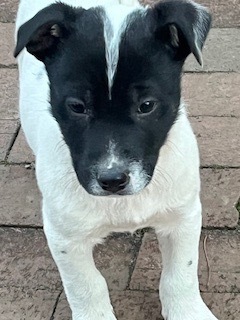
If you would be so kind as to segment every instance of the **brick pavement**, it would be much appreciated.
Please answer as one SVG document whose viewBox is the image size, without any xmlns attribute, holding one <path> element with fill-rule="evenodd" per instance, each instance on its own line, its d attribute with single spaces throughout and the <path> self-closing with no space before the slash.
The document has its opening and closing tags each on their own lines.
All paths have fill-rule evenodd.
<svg viewBox="0 0 240 320">
<path fill-rule="evenodd" d="M 199 280 L 203 298 L 220 320 L 240 320 L 240 239 L 239 216 L 237 205 L 239 200 L 240 172 L 240 158 L 239 153 L 240 137 L 239 133 L 240 121 L 240 95 L 239 91 L 240 81 L 240 5 L 239 0 L 202 0 L 201 3 L 210 7 L 214 16 L 213 28 L 206 44 L 204 52 L 204 68 L 200 69 L 191 57 L 185 67 L 186 73 L 183 78 L 183 89 L 185 100 L 189 106 L 190 119 L 198 139 L 201 155 L 202 198 L 203 206 L 203 229 L 200 248 Z M 18 0 L 3 1 L 0 4 L 0 182 L 0 242 L 2 249 L 0 261 L 0 320 L 27 320 L 31 319 L 42 320 L 70 320 L 70 312 L 56 267 L 50 255 L 43 232 L 40 209 L 41 200 L 34 176 L 33 155 L 27 145 L 19 123 L 17 110 L 18 90 L 16 62 L 12 57 L 14 21 Z M 115 234 L 110 236 L 104 245 L 99 245 L 95 251 L 96 264 L 107 279 L 111 294 L 111 298 L 118 318 L 126 320 L 160 319 L 160 305 L 158 299 L 158 281 L 161 270 L 161 257 L 153 230 L 142 230 L 131 236 L 127 234 Z M 207 251 L 210 263 L 210 280 L 207 287 L 209 269 L 207 267 L 203 246 L 204 238 L 207 242 Z"/>
</svg>

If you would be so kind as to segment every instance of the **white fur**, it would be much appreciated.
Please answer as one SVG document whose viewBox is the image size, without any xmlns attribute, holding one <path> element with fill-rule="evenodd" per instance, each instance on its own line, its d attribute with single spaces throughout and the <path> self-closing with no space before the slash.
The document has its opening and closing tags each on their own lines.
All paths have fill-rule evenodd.
<svg viewBox="0 0 240 320">
<path fill-rule="evenodd" d="M 199 158 L 197 145 L 183 105 L 181 107 L 181 114 L 171 130 L 166 143 L 161 149 L 160 154 L 152 180 L 147 187 L 137 194 L 123 197 L 101 197 L 91 196 L 80 186 L 73 168 L 69 150 L 64 141 L 58 124 L 50 114 L 48 101 L 49 93 L 48 79 L 43 64 L 24 50 L 19 57 L 20 91 L 20 112 L 22 125 L 29 144 L 36 155 L 36 172 L 38 184 L 43 196 L 43 212 L 44 228 L 50 249 L 58 267 L 72 312 L 73 320 L 115 320 L 109 297 L 106 282 L 94 265 L 91 249 L 112 231 L 133 231 L 140 227 L 152 226 L 156 229 L 163 255 L 163 269 L 160 290 L 164 317 L 169 320 L 212 320 L 216 319 L 206 307 L 199 294 L 197 274 L 199 236 L 201 227 L 201 207 L 199 199 L 200 184 L 199 177 Z M 35 1 L 21 0 L 17 22 L 17 28 L 41 9 L 53 1 L 47 0 Z M 124 9 L 115 1 L 82 1 L 64 0 L 69 4 L 87 7 L 102 4 L 106 7 L 108 14 Z M 139 174 L 141 164 L 136 164 L 135 171 Z M 129 9 L 135 10 L 135 6 L 125 6 Z M 192 265 L 187 265 L 191 259 Z"/>
<path fill-rule="evenodd" d="M 117 67 L 119 54 L 119 46 L 122 33 L 125 30 L 128 23 L 128 16 L 132 16 L 135 12 L 144 11 L 144 8 L 140 7 L 138 2 L 134 1 L 120 1 L 128 5 L 121 5 L 115 6 L 105 7 L 106 12 L 106 16 L 104 20 L 104 35 L 106 46 L 106 51 L 107 71 L 109 90 L 109 97 L 111 101 L 111 90 L 113 82 Z M 128 4 L 133 3 L 134 5 L 132 6 Z"/>
</svg>

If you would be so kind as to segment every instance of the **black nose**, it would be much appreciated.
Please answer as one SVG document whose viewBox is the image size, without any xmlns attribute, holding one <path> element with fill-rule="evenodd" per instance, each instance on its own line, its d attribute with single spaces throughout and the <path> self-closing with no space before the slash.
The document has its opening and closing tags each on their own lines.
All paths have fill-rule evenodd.
<svg viewBox="0 0 240 320">
<path fill-rule="evenodd" d="M 112 193 L 116 193 L 119 191 L 124 189 L 129 182 L 130 178 L 128 173 L 126 172 L 119 171 L 115 169 L 109 169 L 99 174 L 98 178 L 97 179 L 99 184 L 102 188 L 103 190 L 108 191 Z"/>
</svg>

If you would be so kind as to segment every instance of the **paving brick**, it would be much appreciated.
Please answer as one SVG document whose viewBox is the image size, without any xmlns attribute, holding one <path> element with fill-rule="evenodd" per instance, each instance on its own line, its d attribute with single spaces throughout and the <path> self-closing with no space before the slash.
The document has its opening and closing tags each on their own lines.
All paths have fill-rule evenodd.
<svg viewBox="0 0 240 320">
<path fill-rule="evenodd" d="M 195 2 L 197 2 L 205 6 L 210 9 L 211 12 L 213 17 L 213 26 L 224 27 L 239 27 L 240 23 L 239 21 L 240 11 L 239 1 L 237 0 L 230 0 L 226 2 L 225 0 L 198 0 Z"/>
<path fill-rule="evenodd" d="M 18 121 L 14 120 L 0 120 L 0 161 L 3 161 L 5 158 L 8 150 L 10 146 L 12 140 L 18 127 Z"/>
<path fill-rule="evenodd" d="M 222 170 L 212 169 L 202 169 L 201 172 L 202 189 L 201 196 L 203 208 L 203 227 L 225 227 L 232 228 L 237 226 L 239 218 L 239 214 L 236 208 L 237 203 L 240 195 L 239 184 L 240 186 L 240 169 L 226 169 Z"/>
<path fill-rule="evenodd" d="M 51 256 L 42 230 L 30 229 L 4 228 L 0 228 L 1 257 L 0 270 L 0 289 L 6 287 L 11 288 L 18 288 L 24 291 L 31 290 L 47 290 L 53 292 L 60 292 L 62 288 L 60 278 L 55 265 Z"/>
<path fill-rule="evenodd" d="M 209 9 L 213 17 L 213 19 L 212 23 L 214 27 L 239 27 L 240 23 L 239 22 L 240 10 L 239 1 L 237 0 L 231 0 L 227 1 L 223 0 L 198 0 L 194 2 L 196 2 L 205 6 Z M 152 4 L 159 1 L 160 0 L 142 0 L 139 2 Z"/>
<path fill-rule="evenodd" d="M 18 5 L 19 1 L 20 0 L 1 0 L 0 7 L 0 21 L 3 22 L 13 22 L 15 19 Z"/>
<path fill-rule="evenodd" d="M 28 320 L 32 319 L 37 320 L 49 320 L 54 309 L 55 304 L 59 293 L 57 292 L 50 292 L 46 290 L 29 290 L 25 291 L 20 288 L 0 288 L 0 297 L 1 301 L 0 308 L 0 316 L 1 320 Z"/>
<path fill-rule="evenodd" d="M 19 118 L 18 109 L 18 83 L 17 76 L 18 78 L 18 73 L 17 69 L 1 68 L 0 71 L 0 119 L 17 119 Z"/>
<path fill-rule="evenodd" d="M 0 134 L 14 134 L 16 132 L 18 125 L 18 121 L 16 120 L 0 120 Z"/>
<path fill-rule="evenodd" d="M 232 231 L 225 232 L 215 231 L 208 232 L 204 231 L 201 237 L 200 246 L 199 278 L 201 291 L 211 293 L 230 293 L 228 294 L 240 293 L 240 280 L 239 276 L 240 268 L 240 258 L 239 254 L 240 246 L 240 234 L 236 232 Z M 154 233 L 145 233 L 136 264 L 130 283 L 130 290 L 158 290 L 161 268 L 161 255 L 159 251 L 156 237 Z M 203 250 L 203 242 L 207 234 L 206 250 L 209 261 L 210 269 L 210 278 L 209 285 L 207 288 L 208 278 L 208 269 L 205 254 Z"/>
<path fill-rule="evenodd" d="M 240 311 L 239 307 L 240 303 L 240 293 L 236 294 L 224 293 L 226 294 L 217 293 L 211 294 L 213 293 L 203 293 L 202 295 L 204 300 L 209 307 L 212 311 L 217 317 L 218 319 L 223 320 L 236 320 L 240 319 Z"/>
<path fill-rule="evenodd" d="M 231 0 L 227 1 L 223 0 L 198 0 L 197 2 L 204 5 L 209 8 L 213 16 L 213 26 L 218 27 L 238 27 L 239 25 L 240 8 L 238 0 Z M 2 1 L 0 4 L 0 22 L 13 22 L 15 19 L 18 4 L 18 0 L 10 0 L 8 1 Z M 148 0 L 140 2 L 147 3 L 153 3 L 157 1 Z"/>
<path fill-rule="evenodd" d="M 240 82 L 240 74 L 236 73 L 205 73 L 189 74 L 189 73 L 184 75 L 183 80 L 183 96 L 186 103 L 189 106 L 188 111 L 191 116 L 197 116 L 201 115 L 208 116 L 233 116 L 240 117 L 240 96 L 239 92 Z"/>
<path fill-rule="evenodd" d="M 6 320 L 10 320 L 16 310 L 20 310 L 21 319 L 31 319 L 36 312 L 36 319 L 45 319 L 45 311 L 51 309 L 57 293 L 61 292 L 61 283 L 55 266 L 50 255 L 42 230 L 9 228 L 0 228 L 0 240 L 2 244 L 2 251 L 0 267 L 0 279 L 1 293 L 4 302 L 0 308 L 0 314 L 4 315 Z M 236 276 L 240 271 L 240 257 L 238 253 L 240 249 L 240 235 L 236 232 L 227 232 L 211 231 L 203 234 L 200 247 L 200 280 L 201 288 L 204 292 L 203 296 L 206 302 L 221 320 L 238 320 L 238 311 L 240 282 Z M 110 294 L 114 308 L 119 319 L 131 320 L 138 319 L 160 319 L 160 306 L 157 292 L 161 261 L 156 239 L 153 233 L 146 233 L 142 245 L 131 281 L 130 286 L 134 291 L 117 290 L 112 290 Z M 114 259 L 115 252 L 120 258 L 124 251 L 130 252 L 125 242 L 130 240 L 125 236 L 118 239 L 108 238 L 107 245 L 109 249 L 114 248 L 112 253 L 107 259 Z M 61 320 L 70 320 L 70 310 L 63 294 L 57 306 L 54 319 Z M 211 269 L 210 286 L 206 288 L 208 272 L 205 256 L 203 252 L 203 238 L 208 234 L 206 246 Z M 106 251 L 101 250 L 99 256 L 102 265 L 106 267 L 115 279 L 120 275 L 111 267 L 111 263 L 102 260 Z M 123 244 L 118 255 L 118 247 L 113 241 L 119 241 Z M 152 275 L 145 272 L 152 269 Z M 16 302 L 16 307 L 12 304 Z M 116 259 L 115 263 L 120 262 Z"/>
<path fill-rule="evenodd" d="M 130 291 L 120 292 L 121 293 L 112 292 L 110 296 L 111 296 L 113 306 L 118 320 L 143 320 L 147 319 L 162 320 L 160 303 L 158 293 L 148 292 L 139 292 L 141 291 L 132 292 Z"/>
<path fill-rule="evenodd" d="M 2 243 L 2 252 L 0 268 L 0 287 L 12 287 L 41 290 L 46 289 L 53 291 L 61 290 L 61 284 L 57 269 L 52 259 L 42 230 L 30 229 L 4 228 L 0 228 L 0 243 Z M 122 234 L 108 237 L 103 245 L 98 245 L 94 251 L 94 258 L 97 266 L 101 272 L 106 278 L 108 285 L 111 290 L 123 290 L 127 287 L 129 279 L 130 267 L 135 255 L 136 245 L 138 240 L 128 234 Z"/>
<path fill-rule="evenodd" d="M 210 232 L 204 231 L 201 238 L 200 247 L 200 259 L 199 272 L 200 288 L 202 292 L 229 293 L 240 293 L 240 279 L 239 275 L 240 271 L 240 233 L 236 232 L 222 232 L 218 231 Z M 209 271 L 206 260 L 206 256 L 203 249 L 204 238 L 207 236 L 206 243 L 206 251 L 209 259 L 210 273 L 209 285 L 207 287 Z"/>
<path fill-rule="evenodd" d="M 52 259 L 42 230 L 9 228 L 0 228 L 0 243 L 2 243 L 2 253 L 0 261 L 0 288 L 16 288 L 20 289 L 27 293 L 32 290 L 47 290 L 47 292 L 56 292 L 61 290 L 61 283 L 57 269 Z M 96 264 L 100 271 L 105 276 L 110 289 L 119 290 L 123 290 L 128 286 L 130 267 L 134 258 L 135 252 L 139 238 L 130 236 L 129 234 L 122 234 L 108 237 L 104 245 L 97 246 L 94 253 Z"/>
<path fill-rule="evenodd" d="M 200 150 L 200 157 L 202 166 L 212 166 L 216 165 L 223 166 L 240 166 L 240 162 L 239 151 L 238 147 L 240 144 L 240 137 L 239 133 L 240 123 L 240 118 L 220 117 L 203 117 L 194 117 L 190 118 L 190 120 L 197 138 Z"/>
<path fill-rule="evenodd" d="M 0 23 L 0 46 L 1 50 L 0 61 L 0 65 L 4 65 L 7 66 L 16 64 L 16 60 L 13 56 L 14 46 L 14 24 L 10 23 Z"/>
<path fill-rule="evenodd" d="M 185 69 L 187 71 L 194 71 L 199 72 L 205 71 L 210 72 L 225 71 L 223 72 L 235 71 L 240 72 L 240 62 L 239 58 L 240 54 L 240 29 L 212 29 L 210 32 L 203 51 L 203 58 L 204 64 L 203 68 L 199 66 L 194 57 L 190 55 L 186 62 Z"/>
<path fill-rule="evenodd" d="M 130 267 L 135 257 L 135 251 L 139 249 L 137 244 L 139 240 L 137 237 L 133 237 L 127 234 L 121 234 L 113 237 L 107 238 L 106 242 L 102 245 L 98 245 L 95 251 L 94 257 L 97 268 L 101 271 L 107 282 L 109 289 L 114 290 L 122 290 L 126 289 L 128 284 L 129 280 Z"/>
<path fill-rule="evenodd" d="M 132 290 L 138 290 L 143 291 L 152 290 L 157 291 L 159 286 L 160 273 L 162 269 L 161 262 L 161 256 L 158 245 L 155 233 L 151 232 L 149 233 L 145 233 L 143 239 L 134 270 L 131 279 L 129 288 Z"/>
<path fill-rule="evenodd" d="M 0 224 L 5 225 L 24 225 L 41 226 L 42 224 L 41 220 L 40 199 L 40 194 L 37 187 L 35 179 L 35 174 L 34 170 L 25 169 L 24 167 L 16 166 L 0 166 L 0 214 Z"/>
<path fill-rule="evenodd" d="M 159 302 L 158 293 L 143 291 L 145 292 L 137 291 L 124 291 L 120 292 L 111 292 L 110 294 L 114 309 L 118 320 L 143 320 L 147 319 L 156 320 L 163 320 L 160 314 L 161 307 Z M 223 294 L 219 293 L 203 293 L 202 296 L 204 301 L 218 318 L 222 320 L 239 320 L 240 312 L 239 308 L 240 300 L 240 294 L 233 294 L 227 293 Z M 64 294 L 62 294 L 56 309 L 54 320 L 71 320 L 71 312 Z"/>
<path fill-rule="evenodd" d="M 21 129 L 13 146 L 7 159 L 8 162 L 13 163 L 31 163 L 35 161 L 35 158 L 32 151 L 28 145 L 27 143 L 23 132 L 22 129 Z"/>
<path fill-rule="evenodd" d="M 156 293 L 145 291 L 144 292 L 138 291 L 126 291 L 124 292 L 112 293 L 111 295 L 112 301 L 118 320 L 143 320 L 147 319 L 160 320 L 164 320 L 161 316 L 161 308 L 159 300 L 158 293 Z M 221 294 L 203 293 L 202 296 L 204 301 L 218 318 L 222 320 L 238 320 L 240 313 L 239 306 L 240 298 L 240 294 Z"/>
<path fill-rule="evenodd" d="M 154 292 L 126 291 L 111 291 L 110 294 L 111 299 L 117 319 L 120 320 L 143 320 L 147 319 L 156 320 L 161 320 L 163 319 L 160 314 L 160 305 L 159 301 L 158 294 Z M 62 295 L 56 309 L 54 320 L 71 320 L 71 312 L 64 293 Z"/>
</svg>

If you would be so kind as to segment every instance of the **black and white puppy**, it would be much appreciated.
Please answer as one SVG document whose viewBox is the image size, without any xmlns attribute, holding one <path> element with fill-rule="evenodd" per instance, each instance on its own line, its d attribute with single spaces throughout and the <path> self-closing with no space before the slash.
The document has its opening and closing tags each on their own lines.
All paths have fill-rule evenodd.
<svg viewBox="0 0 240 320">
<path fill-rule="evenodd" d="M 74 320 L 115 320 L 105 280 L 95 267 L 92 254 L 92 248 L 112 231 L 133 231 L 139 228 L 150 226 L 155 228 L 163 258 L 163 269 L 161 277 L 160 290 L 163 317 L 168 320 L 212 320 L 216 319 L 201 299 L 197 276 L 199 239 L 201 227 L 201 214 L 198 148 L 181 99 L 181 78 L 184 61 L 191 52 L 202 65 L 201 50 L 210 27 L 210 16 L 206 9 L 190 1 L 170 0 L 160 2 L 151 7 L 142 7 L 136 0 L 94 0 L 66 0 L 60 4 L 49 0 L 34 1 L 21 0 L 17 21 L 17 42 L 15 52 L 18 57 L 20 77 L 20 106 L 21 122 L 29 144 L 36 155 L 36 171 L 38 184 L 43 196 L 43 212 L 44 228 L 50 249 L 60 272 Z"/>
</svg>

